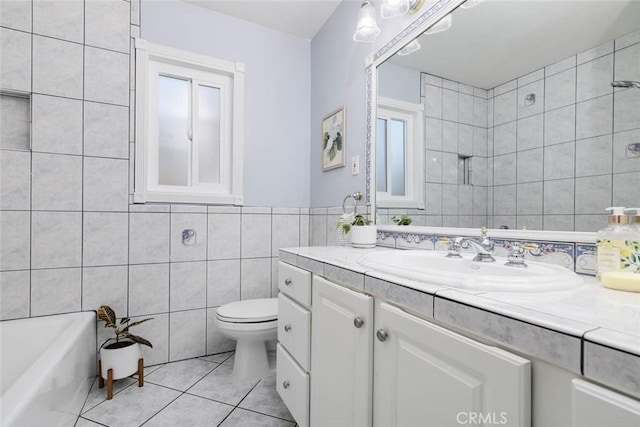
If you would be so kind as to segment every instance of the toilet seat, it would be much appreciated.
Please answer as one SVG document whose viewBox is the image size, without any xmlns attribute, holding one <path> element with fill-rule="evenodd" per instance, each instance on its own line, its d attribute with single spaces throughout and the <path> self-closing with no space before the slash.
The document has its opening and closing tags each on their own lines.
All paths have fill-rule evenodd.
<svg viewBox="0 0 640 427">
<path fill-rule="evenodd" d="M 253 299 L 235 302 L 223 305 L 217 309 L 216 316 L 220 321 L 232 323 L 259 323 L 277 321 L 278 306 L 276 298 L 264 298 L 262 299 Z"/>
</svg>

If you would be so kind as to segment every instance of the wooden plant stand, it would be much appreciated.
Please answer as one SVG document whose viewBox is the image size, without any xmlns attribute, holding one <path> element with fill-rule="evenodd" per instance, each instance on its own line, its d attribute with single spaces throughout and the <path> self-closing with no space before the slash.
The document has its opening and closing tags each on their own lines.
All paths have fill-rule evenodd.
<svg viewBox="0 0 640 427">
<path fill-rule="evenodd" d="M 107 373 L 107 400 L 111 400 L 113 397 L 113 385 L 114 381 L 113 376 L 113 370 L 108 368 Z M 143 358 L 139 358 L 138 361 L 137 376 L 138 374 L 138 387 L 143 387 L 144 383 L 144 363 Z M 105 383 L 105 379 L 101 375 L 101 362 L 99 359 L 98 364 L 98 382 L 99 388 L 104 388 Z"/>
</svg>

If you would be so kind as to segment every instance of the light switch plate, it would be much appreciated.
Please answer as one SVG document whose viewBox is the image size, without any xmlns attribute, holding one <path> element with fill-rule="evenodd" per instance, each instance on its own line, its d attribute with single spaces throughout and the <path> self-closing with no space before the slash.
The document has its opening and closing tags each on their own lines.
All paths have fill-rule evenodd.
<svg viewBox="0 0 640 427">
<path fill-rule="evenodd" d="M 357 175 L 359 174 L 359 170 L 360 162 L 359 155 L 357 155 L 352 157 L 351 167 L 352 175 Z"/>
</svg>

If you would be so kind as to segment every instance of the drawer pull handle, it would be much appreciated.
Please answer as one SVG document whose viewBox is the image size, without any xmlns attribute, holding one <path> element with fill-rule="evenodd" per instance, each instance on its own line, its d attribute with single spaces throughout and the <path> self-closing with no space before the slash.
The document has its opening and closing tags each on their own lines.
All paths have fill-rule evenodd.
<svg viewBox="0 0 640 427">
<path fill-rule="evenodd" d="M 357 328 L 361 328 L 364 324 L 364 320 L 360 317 L 355 317 L 353 321 L 355 327 Z"/>
<path fill-rule="evenodd" d="M 379 341 L 383 342 L 387 339 L 388 335 L 388 332 L 382 329 L 379 329 L 376 333 L 376 335 Z"/>
<path fill-rule="evenodd" d="M 288 389 L 290 384 L 289 383 L 289 382 L 285 380 L 282 385 L 284 389 Z"/>
<path fill-rule="evenodd" d="M 284 328 L 285 332 L 289 332 L 291 329 L 291 325 L 287 324 L 283 326 L 285 327 Z"/>
<path fill-rule="evenodd" d="M 292 284 L 292 280 L 288 278 L 286 279 L 285 279 L 284 283 L 286 286 L 290 286 Z"/>
</svg>

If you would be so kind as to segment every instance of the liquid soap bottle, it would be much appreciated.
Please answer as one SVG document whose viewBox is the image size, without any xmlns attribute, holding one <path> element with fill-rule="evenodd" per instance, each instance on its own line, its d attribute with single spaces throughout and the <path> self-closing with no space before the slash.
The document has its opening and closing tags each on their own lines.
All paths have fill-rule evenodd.
<svg viewBox="0 0 640 427">
<path fill-rule="evenodd" d="M 597 232 L 597 238 L 596 242 L 597 248 L 597 277 L 601 280 L 604 273 L 612 271 L 612 272 L 621 271 L 623 266 L 621 259 L 621 255 L 626 246 L 625 242 L 629 236 L 630 230 L 627 224 L 628 219 L 624 212 L 625 207 L 610 207 L 605 210 L 610 212 L 608 220 L 608 225 Z"/>
<path fill-rule="evenodd" d="M 626 229 L 626 233 L 624 233 L 624 246 L 620 251 L 620 259 L 621 267 L 620 271 L 606 271 L 601 274 L 600 279 L 603 286 L 613 289 L 634 292 L 640 292 L 640 208 L 632 208 L 624 210 L 624 213 L 628 215 L 630 224 Z"/>
</svg>

